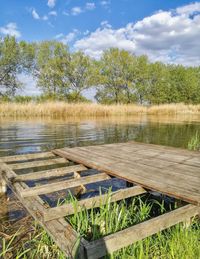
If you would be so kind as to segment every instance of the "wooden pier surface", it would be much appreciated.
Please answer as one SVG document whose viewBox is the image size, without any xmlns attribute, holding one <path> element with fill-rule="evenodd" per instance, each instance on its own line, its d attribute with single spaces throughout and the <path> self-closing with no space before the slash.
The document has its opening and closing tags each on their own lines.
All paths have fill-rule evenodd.
<svg viewBox="0 0 200 259">
<path fill-rule="evenodd" d="M 200 215 L 200 153 L 180 149 L 133 142 L 125 143 L 83 147 L 57 149 L 50 152 L 1 157 L 0 160 L 0 193 L 6 192 L 6 185 L 9 186 L 27 210 L 48 233 L 68 258 L 93 259 L 99 258 L 112 253 L 135 242 L 143 239 L 178 223 L 182 222 L 189 223 L 191 218 Z M 109 197 L 109 202 L 115 202 L 137 196 L 144 195 L 150 190 L 157 191 L 185 201 L 191 204 L 183 204 L 178 208 L 152 218 L 140 223 L 93 241 L 88 241 L 77 232 L 69 223 L 66 217 L 86 209 L 97 208 L 105 204 L 108 200 L 108 194 L 100 194 L 96 196 L 77 200 L 75 208 L 73 203 L 59 204 L 59 206 L 53 206 L 45 200 L 43 195 L 53 193 L 58 195 L 60 191 L 64 191 L 67 198 L 68 191 L 77 190 L 81 193 L 87 192 L 87 185 L 92 183 L 100 186 L 108 182 L 111 186 L 112 176 L 123 179 L 130 183 L 135 183 L 132 187 L 128 183 L 126 187 L 112 192 Z M 96 173 L 91 173 L 91 169 L 97 169 Z M 30 181 L 34 182 L 34 185 L 30 185 Z M 76 197 L 76 191 L 73 195 Z"/>
<path fill-rule="evenodd" d="M 86 166 L 100 170 L 117 177 L 140 185 L 148 189 L 160 192 L 179 199 L 198 205 L 200 205 L 200 156 L 199 152 L 190 151 L 182 149 L 155 145 L 132 142 L 127 143 L 111 144 L 103 145 L 60 149 L 53 151 L 58 155 L 82 164 Z"/>
</svg>

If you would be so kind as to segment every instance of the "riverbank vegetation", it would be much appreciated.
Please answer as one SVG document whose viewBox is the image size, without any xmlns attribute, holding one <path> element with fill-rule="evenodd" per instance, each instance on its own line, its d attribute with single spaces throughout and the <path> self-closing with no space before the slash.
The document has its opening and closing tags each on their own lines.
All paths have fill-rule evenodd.
<svg viewBox="0 0 200 259">
<path fill-rule="evenodd" d="M 19 89 L 23 89 L 23 83 L 20 79 L 19 75 L 28 75 L 35 81 L 42 94 L 41 99 L 72 102 L 81 102 L 86 100 L 83 96 L 84 91 L 91 88 L 95 89 L 95 98 L 97 102 L 104 104 L 146 104 L 144 105 L 178 103 L 196 104 L 200 103 L 200 67 L 186 67 L 179 65 L 164 64 L 160 62 L 151 63 L 146 56 L 137 56 L 127 51 L 114 48 L 109 49 L 104 52 L 100 60 L 95 60 L 81 52 L 70 52 L 68 47 L 61 42 L 53 41 L 47 41 L 31 43 L 23 41 L 17 42 L 14 37 L 7 37 L 0 39 L 0 95 L 5 101 L 6 97 L 12 101 Z"/>
<path fill-rule="evenodd" d="M 108 196 L 107 203 L 99 208 L 94 208 L 88 211 L 84 210 L 69 217 L 67 219 L 81 236 L 82 236 L 89 240 L 94 240 L 111 233 L 114 233 L 130 226 L 149 219 L 155 216 L 166 212 L 166 208 L 163 202 L 159 203 L 158 201 L 135 197 L 128 200 L 128 202 L 123 201 L 117 202 L 111 204 Z M 153 258 L 174 259 L 178 258 L 187 259 L 194 259 L 199 258 L 200 254 L 199 240 L 200 234 L 200 225 L 197 220 L 193 220 L 190 226 L 186 228 L 183 224 L 179 224 L 169 229 L 165 230 L 125 248 L 121 249 L 113 254 L 106 257 L 107 258 L 140 258 L 144 259 Z M 23 223 L 27 220 L 28 224 L 22 224 L 23 227 L 12 234 L 4 232 L 0 244 L 1 247 L 0 258 L 16 258 L 21 259 L 36 258 L 54 258 L 63 259 L 65 258 L 63 254 L 44 230 L 39 227 L 37 223 L 31 222 L 31 218 L 23 219 Z M 77 203 L 74 197 L 72 201 L 75 207 Z M 6 231 L 10 231 L 10 229 L 5 227 Z"/>
<path fill-rule="evenodd" d="M 200 105 L 184 104 L 167 104 L 159 105 L 147 106 L 132 104 L 128 104 L 106 105 L 90 103 L 77 103 L 55 102 L 27 102 L 23 103 L 3 102 L 0 105 L 0 117 L 3 118 L 11 117 L 14 118 L 20 117 L 31 118 L 59 118 L 82 117 L 93 117 L 124 116 L 147 115 L 175 116 L 178 115 L 200 115 Z"/>
</svg>

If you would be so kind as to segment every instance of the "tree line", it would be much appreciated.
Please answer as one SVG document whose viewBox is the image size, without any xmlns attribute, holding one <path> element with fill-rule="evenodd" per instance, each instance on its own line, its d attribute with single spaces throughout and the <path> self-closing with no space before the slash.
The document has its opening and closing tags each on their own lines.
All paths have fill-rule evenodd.
<svg viewBox="0 0 200 259">
<path fill-rule="evenodd" d="M 130 103 L 151 104 L 174 103 L 180 102 L 189 103 L 200 103 L 200 67 L 186 67 L 179 65 L 166 64 L 159 62 L 151 63 L 146 55 L 137 56 L 127 51 L 113 48 L 104 51 L 100 60 L 93 59 L 81 52 L 70 52 L 68 46 L 58 41 L 46 41 L 29 43 L 25 41 L 17 42 L 14 37 L 7 36 L 0 39 L 0 97 L 13 97 L 19 88 L 23 88 L 23 84 L 19 79 L 19 74 L 29 74 L 36 80 L 37 86 L 42 92 L 40 99 L 47 99 L 73 101 L 85 101 L 83 95 L 83 91 L 90 88 L 96 88 L 96 93 L 95 98 L 97 102 L 106 104 L 117 103 Z"/>
</svg>

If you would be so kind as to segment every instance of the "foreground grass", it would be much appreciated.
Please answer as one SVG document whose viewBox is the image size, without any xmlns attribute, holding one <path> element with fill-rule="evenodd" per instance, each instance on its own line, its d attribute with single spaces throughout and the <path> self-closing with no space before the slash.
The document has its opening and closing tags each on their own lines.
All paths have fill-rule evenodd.
<svg viewBox="0 0 200 259">
<path fill-rule="evenodd" d="M 160 204 L 153 200 L 149 201 L 137 197 L 129 200 L 129 202 L 122 201 L 120 202 L 110 203 L 108 194 L 107 203 L 99 208 L 89 210 L 84 210 L 69 217 L 67 219 L 77 231 L 80 235 L 89 240 L 94 240 L 106 235 L 113 233 L 146 220 L 154 216 L 155 210 L 161 214 L 165 212 L 164 203 Z M 118 251 L 111 255 L 106 256 L 106 258 L 124 258 L 147 259 L 151 258 L 180 259 L 193 259 L 200 258 L 200 248 L 199 244 L 200 232 L 200 225 L 197 221 L 193 221 L 193 224 L 186 229 L 183 224 L 179 224 L 167 230 L 163 231 Z M 42 230 L 36 223 L 32 228 L 31 234 L 26 237 L 21 233 L 22 237 L 20 237 L 20 230 L 14 233 L 9 239 L 3 238 L 2 241 L 2 248 L 0 254 L 0 258 L 22 258 L 26 259 L 33 258 L 54 258 L 63 259 L 65 258 L 63 254 L 44 230 Z M 75 198 L 71 199 L 76 209 L 77 203 Z"/>
<path fill-rule="evenodd" d="M 140 115 L 144 114 L 153 115 L 168 115 L 191 114 L 200 114 L 200 105 L 188 105 L 180 103 L 178 104 L 167 104 L 151 106 L 133 105 L 135 104 L 125 105 L 105 105 L 90 103 L 79 103 L 75 104 L 62 102 L 28 103 L 23 104 L 7 102 L 9 103 L 2 102 L 4 103 L 0 103 L 0 117 L 48 117 L 52 118 L 63 117 L 74 117 L 87 116 L 100 117 L 109 116 Z"/>
</svg>

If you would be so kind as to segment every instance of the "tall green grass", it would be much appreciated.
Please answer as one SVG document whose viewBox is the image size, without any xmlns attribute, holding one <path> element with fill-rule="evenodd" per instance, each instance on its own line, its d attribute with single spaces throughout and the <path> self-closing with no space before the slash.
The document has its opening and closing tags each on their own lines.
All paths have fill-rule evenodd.
<svg viewBox="0 0 200 259">
<path fill-rule="evenodd" d="M 33 231 L 28 233 L 27 232 L 25 236 L 20 230 L 20 229 L 12 235 L 11 235 L 10 239 L 6 238 L 0 238 L 0 258 L 11 259 L 15 259 L 13 258 L 20 259 L 32 259 L 41 258 L 50 259 L 54 258 L 57 259 L 62 259 L 66 258 L 62 252 L 54 242 L 44 230 L 34 221 L 32 227 Z"/>
<path fill-rule="evenodd" d="M 196 132 L 196 133 L 191 139 L 188 144 L 188 148 L 189 150 L 193 150 L 197 151 L 199 150 L 200 152 L 200 136 L 198 132 Z"/>
<path fill-rule="evenodd" d="M 110 200 L 110 192 L 109 192 L 106 204 L 99 207 L 90 209 L 91 210 L 84 209 L 80 212 L 66 218 L 76 230 L 79 234 L 88 240 L 94 240 L 109 234 L 114 233 L 128 227 L 151 218 L 155 213 L 155 208 L 159 214 L 165 213 L 165 208 L 164 204 L 153 200 L 147 200 L 137 197 L 128 199 L 128 201 L 123 201 L 111 203 Z M 179 224 L 167 230 L 163 231 L 127 247 L 123 248 L 111 255 L 107 255 L 106 258 L 119 259 L 123 258 L 148 259 L 195 259 L 200 258 L 200 248 L 199 244 L 200 234 L 200 223 L 196 220 L 186 229 L 183 224 Z M 65 259 L 65 257 L 46 232 L 39 227 L 39 225 L 35 224 L 33 232 L 30 237 L 22 242 L 18 245 L 16 245 L 19 241 L 20 231 L 16 232 L 11 238 L 10 240 L 2 239 L 2 251 L 0 253 L 0 258 L 13 258 L 22 259 L 45 258 Z M 70 200 L 76 210 L 78 204 L 76 198 L 71 196 Z M 69 200 L 66 201 L 68 204 Z"/>
</svg>

